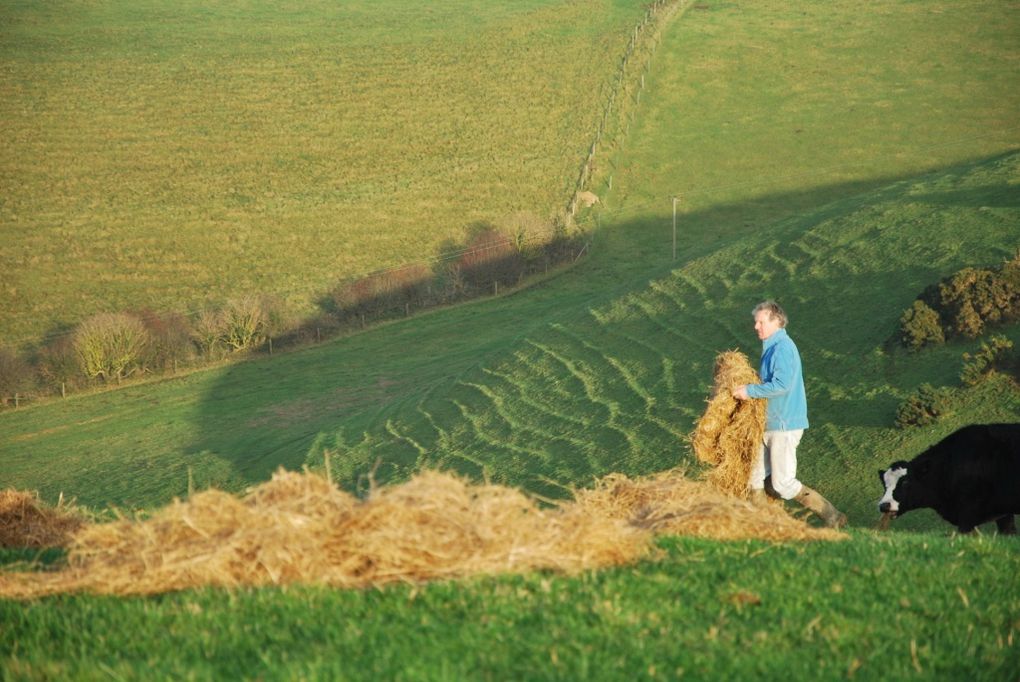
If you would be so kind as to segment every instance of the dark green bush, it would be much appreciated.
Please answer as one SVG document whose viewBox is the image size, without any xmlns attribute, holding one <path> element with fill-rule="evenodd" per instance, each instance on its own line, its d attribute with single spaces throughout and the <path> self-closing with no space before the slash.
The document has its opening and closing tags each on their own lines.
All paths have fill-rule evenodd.
<svg viewBox="0 0 1020 682">
<path fill-rule="evenodd" d="M 952 392 L 950 388 L 936 388 L 925 382 L 898 407 L 896 418 L 896 426 L 902 429 L 912 426 L 919 426 L 933 423 L 940 417 L 948 413 L 951 404 Z"/>
<path fill-rule="evenodd" d="M 963 353 L 964 362 L 960 376 L 961 382 L 967 386 L 975 385 L 985 378 L 993 370 L 1006 368 L 1012 365 L 1013 359 L 1011 353 L 1014 344 L 1007 337 L 1000 335 L 993 335 L 987 342 L 983 342 L 980 349 L 975 354 Z"/>
<path fill-rule="evenodd" d="M 965 268 L 927 288 L 901 317 L 901 343 L 912 350 L 917 350 L 927 345 L 938 344 L 951 337 L 978 338 L 989 326 L 1020 320 L 1020 250 L 1018 254 L 998 268 Z"/>
<path fill-rule="evenodd" d="M 916 351 L 928 345 L 937 345 L 945 342 L 945 338 L 938 313 L 921 300 L 915 300 L 910 308 L 905 311 L 900 319 L 901 339 L 903 344 L 912 351 Z"/>
</svg>

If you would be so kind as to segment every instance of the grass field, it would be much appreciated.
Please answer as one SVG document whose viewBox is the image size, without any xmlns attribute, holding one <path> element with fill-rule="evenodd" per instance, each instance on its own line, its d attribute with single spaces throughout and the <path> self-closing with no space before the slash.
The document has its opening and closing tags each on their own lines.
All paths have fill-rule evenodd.
<svg viewBox="0 0 1020 682">
<path fill-rule="evenodd" d="M 1017 209 L 1009 204 L 1020 155 L 1006 156 L 857 195 L 773 225 L 674 270 L 664 265 L 655 279 L 631 283 L 627 294 L 611 282 L 616 264 L 604 250 L 576 270 L 533 290 L 398 322 L 340 342 L 155 384 L 77 398 L 2 416 L 0 446 L 7 454 L 2 483 L 40 489 L 49 500 L 64 492 L 90 505 L 150 506 L 186 492 L 189 467 L 197 484 L 237 489 L 266 478 L 278 466 L 321 466 L 325 449 L 333 453 L 333 472 L 348 486 L 357 487 L 374 466 L 378 480 L 404 478 L 418 466 L 449 467 L 549 494 L 615 470 L 635 474 L 661 470 L 688 459 L 684 441 L 707 398 L 715 354 L 736 346 L 758 357 L 748 309 L 760 295 L 779 295 L 792 315 L 791 332 L 804 354 L 813 425 L 803 444 L 805 479 L 823 484 L 858 523 L 873 521 L 873 469 L 914 452 L 960 424 L 978 420 L 1012 421 L 1020 411 L 1020 397 L 1009 382 L 988 383 L 937 428 L 905 436 L 891 428 L 897 405 L 922 382 L 957 386 L 963 353 L 977 343 L 956 343 L 915 356 L 887 346 L 902 311 L 926 284 L 966 264 L 998 262 L 1015 248 Z M 950 202 L 939 192 L 951 186 Z M 1019 328 L 1006 331 L 1019 342 Z"/>
<path fill-rule="evenodd" d="M 896 406 L 922 382 L 955 387 L 967 341 L 912 356 L 888 344 L 902 311 L 925 286 L 965 265 L 996 265 L 1020 245 L 1017 59 L 1020 27 L 1009 3 L 947 2 L 763 2 L 743 5 L 709 0 L 691 8 L 664 33 L 626 140 L 602 158 L 598 176 L 604 202 L 591 256 L 569 271 L 512 295 L 433 312 L 299 352 L 0 414 L 0 485 L 39 489 L 51 502 L 62 491 L 92 506 L 152 507 L 186 492 L 189 469 L 197 485 L 240 490 L 280 467 L 318 466 L 330 452 L 333 472 L 348 488 L 363 488 L 373 467 L 379 480 L 403 478 L 420 465 L 450 468 L 554 495 L 606 472 L 648 473 L 689 460 L 684 437 L 703 408 L 715 353 L 734 347 L 758 357 L 749 310 L 761 297 L 776 296 L 791 313 L 790 330 L 804 357 L 812 425 L 801 447 L 801 476 L 850 514 L 850 542 L 777 545 L 665 540 L 662 560 L 573 578 L 538 575 L 360 592 L 339 592 L 311 587 L 236 592 L 198 591 L 144 600 L 69 596 L 24 604 L 0 601 L 0 659 L 14 678 L 182 676 L 198 677 L 460 679 L 649 679 L 653 678 L 870 679 L 879 678 L 1013 680 L 1019 666 L 1020 594 L 1016 540 L 989 536 L 958 538 L 933 514 L 917 512 L 895 521 L 893 533 L 873 534 L 878 467 L 911 456 L 964 422 L 1020 421 L 1020 390 L 1004 377 L 957 394 L 952 413 L 932 428 L 898 431 L 892 427 Z M 682 195 L 678 258 L 671 258 L 671 198 Z M 1020 326 L 1003 330 L 1020 344 Z"/>
<path fill-rule="evenodd" d="M 570 680 L 739 679 L 785 680 L 892 679 L 998 681 L 1016 679 L 1020 600 L 1014 577 L 1020 566 L 1020 546 L 1015 538 L 947 538 L 940 534 L 901 535 L 893 539 L 858 530 L 849 542 L 771 545 L 760 542 L 723 543 L 691 539 L 663 540 L 660 560 L 569 578 L 538 574 L 361 591 L 342 591 L 313 587 L 235 591 L 199 590 L 153 598 L 63 597 L 23 604 L 0 600 L 0 653 L 9 679 L 208 679 L 491 680 L 514 679 Z M 919 581 L 920 565 L 935 568 Z"/>
<path fill-rule="evenodd" d="M 346 277 L 391 265 L 433 258 L 445 244 L 462 242 L 474 224 L 497 222 L 520 210 L 547 218 L 567 204 L 597 124 L 599 109 L 633 26 L 645 14 L 640 2 L 535 0 L 499 4 L 474 0 L 424 4 L 405 0 L 301 3 L 300 8 L 247 0 L 211 6 L 197 2 L 5 3 L 0 13 L 0 119 L 5 124 L 0 149 L 0 327 L 5 345 L 20 347 L 96 312 L 141 308 L 194 311 L 252 291 L 281 296 L 297 311 L 310 311 L 313 299 Z"/>
</svg>

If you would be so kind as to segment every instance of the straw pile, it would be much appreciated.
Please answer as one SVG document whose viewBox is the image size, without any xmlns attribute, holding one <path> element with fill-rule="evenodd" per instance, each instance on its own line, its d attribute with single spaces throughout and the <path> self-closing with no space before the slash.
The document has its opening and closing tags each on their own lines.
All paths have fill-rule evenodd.
<svg viewBox="0 0 1020 682">
<path fill-rule="evenodd" d="M 568 573 L 631 562 L 650 553 L 654 533 L 684 534 L 717 539 L 828 540 L 845 538 L 839 531 L 813 528 L 787 515 L 778 504 L 764 509 L 725 495 L 704 482 L 692 481 L 676 470 L 634 480 L 616 473 L 599 480 L 593 489 L 575 491 L 575 500 L 544 510 L 518 490 L 496 485 L 473 485 L 446 473 L 424 472 L 404 484 L 374 490 L 366 500 L 357 500 L 317 475 L 280 472 L 242 498 L 212 489 L 171 504 L 146 519 L 126 519 L 80 528 L 70 544 L 66 569 L 48 572 L 0 572 L 0 597 L 26 598 L 77 590 L 108 594 L 150 594 L 201 586 L 251 586 L 310 582 L 350 588 L 488 574 L 548 569 Z"/>
<path fill-rule="evenodd" d="M 739 401 L 732 397 L 731 392 L 740 385 L 759 383 L 760 379 L 745 355 L 737 351 L 727 351 L 718 355 L 715 362 L 713 391 L 704 414 L 697 423 L 691 438 L 693 450 L 699 461 L 714 465 L 707 473 L 707 480 L 720 491 L 737 498 L 747 498 L 751 467 L 762 443 L 765 426 L 766 401 L 761 399 Z"/>
<path fill-rule="evenodd" d="M 51 507 L 42 503 L 37 494 L 13 489 L 0 490 L 0 547 L 36 548 L 57 547 L 66 545 L 74 532 L 80 529 L 85 523 L 85 519 L 80 510 L 61 499 L 56 507 Z"/>
<path fill-rule="evenodd" d="M 144 520 L 124 520 L 86 527 L 76 534 L 69 548 L 68 567 L 58 572 L 0 573 L 0 596 L 25 598 L 78 590 L 110 594 L 149 594 L 206 585 L 221 586 L 314 583 L 345 587 L 369 587 L 397 581 L 413 582 L 470 575 L 550 569 L 571 573 L 591 568 L 630 562 L 650 551 L 650 531 L 616 520 L 592 517 L 574 506 L 543 510 L 518 490 L 494 485 L 473 486 L 451 475 L 425 471 L 405 484 L 376 490 L 362 502 L 343 492 L 319 476 L 281 472 L 241 499 L 213 489 L 194 495 L 188 502 L 177 501 Z"/>
<path fill-rule="evenodd" d="M 621 474 L 612 474 L 601 479 L 593 489 L 575 492 L 576 504 L 592 516 L 607 519 L 627 519 L 632 525 L 650 530 L 658 534 L 677 534 L 723 540 L 762 539 L 774 541 L 799 540 L 839 540 L 847 538 L 845 534 L 826 528 L 813 528 L 803 521 L 788 515 L 780 504 L 761 506 L 724 494 L 710 484 L 689 479 L 679 470 L 670 470 L 651 476 L 632 480 Z"/>
</svg>

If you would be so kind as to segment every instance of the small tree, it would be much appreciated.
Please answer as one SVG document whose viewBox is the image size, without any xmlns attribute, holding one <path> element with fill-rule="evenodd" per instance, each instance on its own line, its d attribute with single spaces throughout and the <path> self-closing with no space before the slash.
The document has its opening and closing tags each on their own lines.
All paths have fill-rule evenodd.
<svg viewBox="0 0 1020 682">
<path fill-rule="evenodd" d="M 138 317 L 125 313 L 103 313 L 87 319 L 78 326 L 74 336 L 74 346 L 82 372 L 89 378 L 100 378 L 105 381 L 122 378 L 143 369 L 142 363 L 150 340 L 148 332 Z"/>
<path fill-rule="evenodd" d="M 202 352 L 211 359 L 218 354 L 223 336 L 225 327 L 223 317 L 218 310 L 202 310 L 192 325 L 191 336 Z"/>
<path fill-rule="evenodd" d="M 221 310 L 222 322 L 222 341 L 235 352 L 239 352 L 250 349 L 260 344 L 265 340 L 269 320 L 261 301 L 258 297 L 251 295 L 232 300 Z"/>
<path fill-rule="evenodd" d="M 551 220 L 545 220 L 530 211 L 518 211 L 500 220 L 498 226 L 500 231 L 509 236 L 514 247 L 521 256 L 527 260 L 531 260 L 540 257 L 548 244 L 552 242 L 556 235 L 556 228 Z"/>
</svg>

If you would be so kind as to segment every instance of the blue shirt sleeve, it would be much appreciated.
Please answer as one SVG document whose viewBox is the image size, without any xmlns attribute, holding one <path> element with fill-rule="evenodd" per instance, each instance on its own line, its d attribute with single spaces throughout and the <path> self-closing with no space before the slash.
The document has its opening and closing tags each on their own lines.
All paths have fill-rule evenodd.
<svg viewBox="0 0 1020 682">
<path fill-rule="evenodd" d="M 748 395 L 753 398 L 771 398 L 784 395 L 790 392 L 797 380 L 797 360 L 794 350 L 790 344 L 782 343 L 776 346 L 770 363 L 771 375 L 767 380 L 760 384 L 752 384 L 747 387 Z"/>
</svg>

